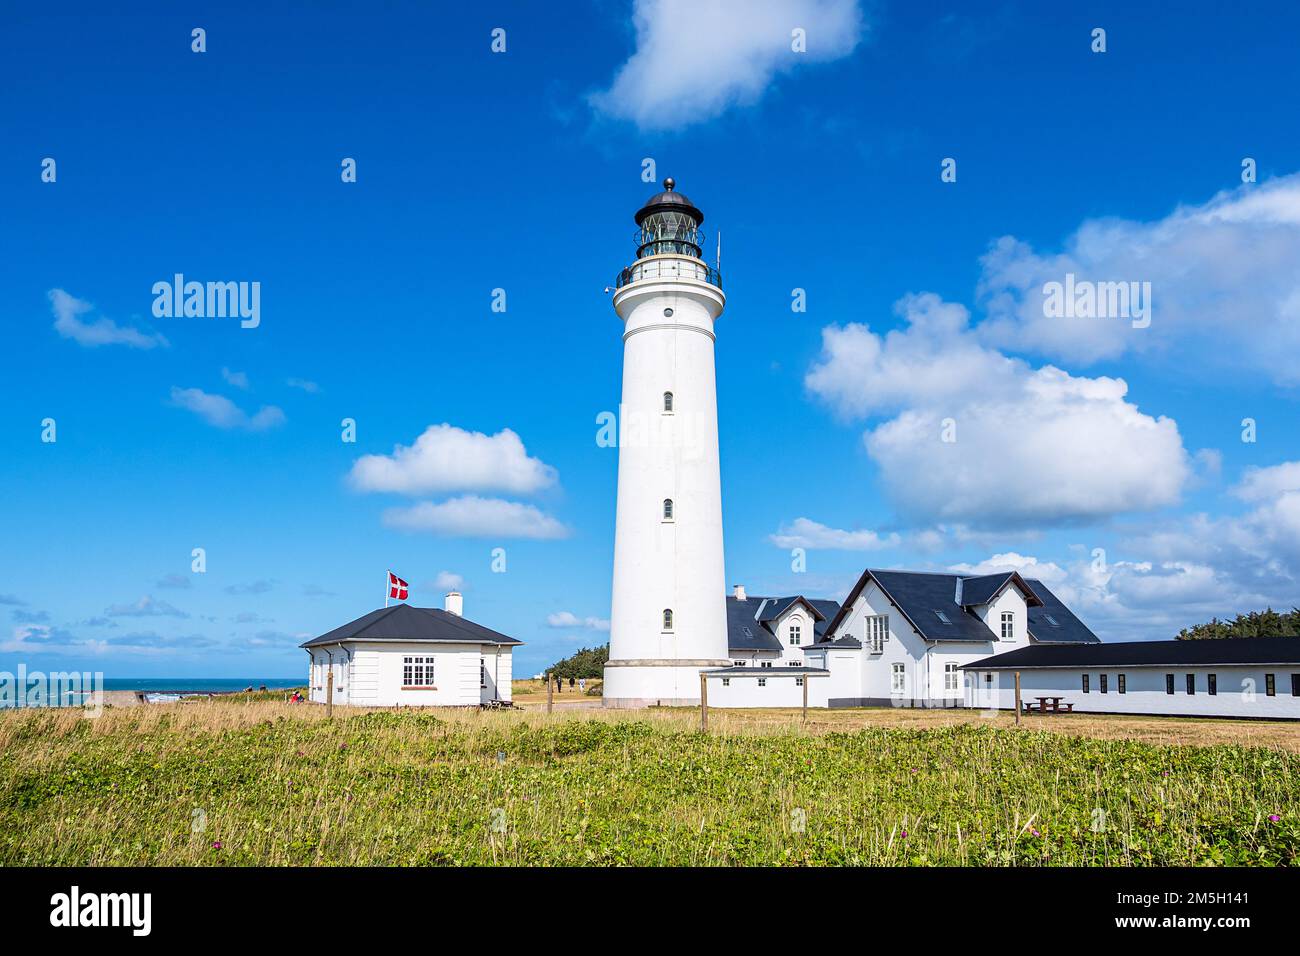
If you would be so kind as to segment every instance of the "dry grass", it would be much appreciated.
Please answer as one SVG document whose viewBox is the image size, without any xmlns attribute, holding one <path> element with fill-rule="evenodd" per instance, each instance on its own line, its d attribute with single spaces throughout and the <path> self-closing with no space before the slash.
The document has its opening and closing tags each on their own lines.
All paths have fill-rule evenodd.
<svg viewBox="0 0 1300 956">
<path fill-rule="evenodd" d="M 1073 715 L 1026 718 L 1017 731 L 1010 715 L 911 710 L 810 711 L 806 725 L 797 710 L 711 711 L 709 736 L 698 734 L 698 711 L 684 708 L 632 712 L 534 707 L 511 711 L 452 710 L 391 712 L 336 706 L 332 722 L 321 706 L 229 698 L 108 710 L 92 721 L 71 710 L 0 712 L 0 864 L 357 864 L 430 863 L 595 864 L 1102 864 L 1295 863 L 1300 833 L 1290 809 L 1300 803 L 1297 729 L 1289 724 Z M 1093 816 L 1104 810 L 1106 830 L 1093 831 Z M 201 832 L 190 829 L 199 808 L 205 815 Z"/>
</svg>

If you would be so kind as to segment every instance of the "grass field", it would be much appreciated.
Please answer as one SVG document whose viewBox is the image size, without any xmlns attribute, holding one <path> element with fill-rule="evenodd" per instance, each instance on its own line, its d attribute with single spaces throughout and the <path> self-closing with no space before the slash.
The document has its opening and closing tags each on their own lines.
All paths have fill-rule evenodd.
<svg viewBox="0 0 1300 956">
<path fill-rule="evenodd" d="M 1117 718 L 1041 718 L 1014 729 L 1008 717 L 890 710 L 814 713 L 806 726 L 788 712 L 713 712 L 708 735 L 690 711 L 544 713 L 544 702 L 521 712 L 364 712 L 338 707 L 331 722 L 320 707 L 261 700 L 215 700 L 108 711 L 93 721 L 65 711 L 0 712 L 0 864 L 192 864 L 431 864 L 722 865 L 753 864 L 1055 865 L 1294 864 L 1300 861 L 1300 760 L 1289 725 Z"/>
</svg>

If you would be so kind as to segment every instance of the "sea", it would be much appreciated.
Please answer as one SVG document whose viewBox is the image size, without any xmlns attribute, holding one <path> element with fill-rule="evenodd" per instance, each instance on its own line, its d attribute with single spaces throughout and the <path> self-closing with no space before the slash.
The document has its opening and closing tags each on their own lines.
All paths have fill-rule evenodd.
<svg viewBox="0 0 1300 956">
<path fill-rule="evenodd" d="M 147 702 L 172 702 L 186 697 L 234 693 L 251 688 L 256 691 L 264 688 L 271 690 L 305 686 L 304 678 L 204 678 L 182 677 L 152 678 L 105 678 L 102 682 L 102 691 L 143 691 Z M 5 675 L 9 682 L 0 692 L 0 708 L 31 705 L 28 690 L 15 686 L 12 675 Z M 78 690 L 70 691 L 47 687 L 37 706 L 46 705 L 53 698 L 62 701 L 63 705 L 79 705 L 86 696 L 84 684 Z"/>
</svg>

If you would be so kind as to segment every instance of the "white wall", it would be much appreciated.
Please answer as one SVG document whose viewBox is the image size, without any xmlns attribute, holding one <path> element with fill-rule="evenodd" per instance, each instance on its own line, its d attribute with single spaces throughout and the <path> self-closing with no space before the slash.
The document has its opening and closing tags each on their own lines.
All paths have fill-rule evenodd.
<svg viewBox="0 0 1300 956">
<path fill-rule="evenodd" d="M 610 661 L 624 661 L 605 671 L 604 694 L 608 706 L 698 700 L 698 667 L 674 665 L 674 661 L 707 661 L 718 667 L 727 660 L 722 515 L 714 359 L 714 319 L 721 314 L 725 300 L 719 290 L 694 278 L 698 261 L 682 256 L 652 257 L 665 278 L 639 280 L 615 292 L 614 305 L 624 324 L 624 345 L 610 642 Z M 673 521 L 664 521 L 661 508 L 666 497 L 674 501 Z M 673 392 L 673 413 L 663 411 L 663 392 Z M 673 610 L 673 630 L 662 628 L 662 612 Z"/>
<path fill-rule="evenodd" d="M 484 699 L 480 683 L 480 660 L 487 657 L 489 664 L 489 694 L 492 690 L 492 658 L 497 645 L 378 642 L 349 642 L 344 649 L 337 646 L 314 649 L 310 700 L 325 703 L 327 667 L 333 666 L 335 673 L 335 703 L 365 706 L 476 706 Z M 403 664 L 406 656 L 434 657 L 435 683 L 434 688 L 414 690 L 403 688 Z M 496 668 L 501 680 L 501 699 L 510 700 L 510 650 L 503 647 L 497 655 Z"/>
<path fill-rule="evenodd" d="M 1210 666 L 1193 668 L 1139 667 L 1096 669 L 1058 668 L 1021 670 L 1022 700 L 1033 701 L 1036 696 L 1057 696 L 1074 705 L 1074 712 L 1266 718 L 1300 718 L 1300 698 L 1291 695 L 1291 673 L 1300 673 L 1300 667 Z M 968 696 L 968 706 L 1014 709 L 1014 675 L 1010 672 L 992 672 L 993 684 L 985 683 L 985 672 L 972 672 L 973 685 Z M 1274 673 L 1276 694 L 1272 697 L 1266 696 L 1266 673 Z M 1196 674 L 1196 694 L 1186 694 L 1186 674 Z M 1207 674 L 1217 675 L 1217 695 L 1209 696 Z M 1166 674 L 1174 674 L 1174 694 L 1166 693 Z M 1082 674 L 1089 674 L 1090 693 L 1082 693 Z M 1119 674 L 1126 676 L 1126 694 L 1118 693 Z M 1100 675 L 1107 675 L 1108 693 L 1100 694 Z"/>
<path fill-rule="evenodd" d="M 780 707 L 802 707 L 804 689 L 792 675 L 780 676 L 780 666 L 773 666 L 769 675 L 767 670 L 762 671 L 767 686 L 760 686 L 754 677 L 732 677 L 727 679 L 711 677 L 708 681 L 708 703 L 710 707 L 733 708 Z M 829 678 L 823 676 L 803 677 L 808 683 L 808 706 L 822 708 L 827 707 L 827 686 Z"/>
</svg>

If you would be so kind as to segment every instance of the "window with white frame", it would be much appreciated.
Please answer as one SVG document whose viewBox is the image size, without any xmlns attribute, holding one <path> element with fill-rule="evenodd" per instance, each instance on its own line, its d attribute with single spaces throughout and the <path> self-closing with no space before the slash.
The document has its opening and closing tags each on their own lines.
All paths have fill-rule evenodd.
<svg viewBox="0 0 1300 956">
<path fill-rule="evenodd" d="M 797 687 L 802 687 L 804 683 L 804 677 L 798 677 L 794 680 Z"/>
<path fill-rule="evenodd" d="M 747 661 L 743 660 L 733 660 L 733 665 L 740 667 L 746 666 Z"/>
<path fill-rule="evenodd" d="M 802 624 L 801 619 L 790 623 L 788 631 L 788 641 L 791 646 L 796 646 L 801 644 L 801 628 Z"/>
<path fill-rule="evenodd" d="M 725 677 L 721 679 L 722 686 L 726 687 L 730 686 L 730 679 Z"/>
<path fill-rule="evenodd" d="M 485 658 L 480 658 L 480 689 L 487 689 L 487 672 Z"/>
<path fill-rule="evenodd" d="M 767 678 L 757 678 L 757 687 L 767 687 Z"/>
<path fill-rule="evenodd" d="M 664 609 L 662 615 L 662 627 L 664 631 L 673 631 L 673 611 L 670 609 Z"/>
<path fill-rule="evenodd" d="M 674 519 L 674 507 L 672 499 L 667 498 L 663 500 L 663 505 L 662 516 L 665 521 L 670 521 Z"/>
<path fill-rule="evenodd" d="M 957 691 L 959 688 L 958 675 L 958 665 L 955 663 L 946 663 L 944 667 L 945 687 L 945 691 Z"/>
<path fill-rule="evenodd" d="M 764 668 L 771 668 L 773 665 L 771 661 L 762 661 L 760 666 Z"/>
<path fill-rule="evenodd" d="M 905 665 L 901 663 L 896 663 L 892 665 L 891 674 L 891 692 L 896 693 L 904 693 L 906 686 L 906 680 Z"/>
<path fill-rule="evenodd" d="M 1012 640 L 1014 637 L 1014 612 L 1008 611 L 1001 612 L 1001 639 L 1006 640 Z"/>
<path fill-rule="evenodd" d="M 889 639 L 888 626 L 888 614 L 872 615 L 864 617 L 865 633 L 865 642 L 871 654 L 879 654 L 883 652 L 883 644 Z"/>
<path fill-rule="evenodd" d="M 422 688 L 434 686 L 434 656 L 409 656 L 403 658 L 403 688 Z"/>
<path fill-rule="evenodd" d="M 663 411 L 666 413 L 672 413 L 674 410 L 674 397 L 672 391 L 667 391 L 663 393 Z"/>
</svg>

